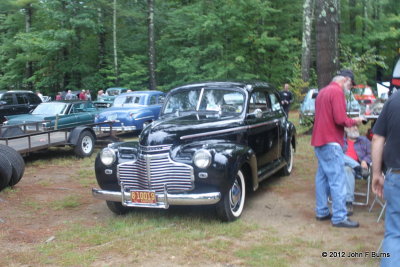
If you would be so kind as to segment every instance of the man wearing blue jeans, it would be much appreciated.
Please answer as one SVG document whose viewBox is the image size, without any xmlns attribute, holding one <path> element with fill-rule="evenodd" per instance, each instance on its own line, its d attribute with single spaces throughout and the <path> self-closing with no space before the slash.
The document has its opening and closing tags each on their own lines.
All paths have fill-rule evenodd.
<svg viewBox="0 0 400 267">
<path fill-rule="evenodd" d="M 354 74 L 349 70 L 342 70 L 332 81 L 329 85 L 319 91 L 315 105 L 315 117 L 311 145 L 315 147 L 315 153 L 318 160 L 318 167 L 315 178 L 316 200 L 316 219 L 321 221 L 331 219 L 333 227 L 339 227 L 354 228 L 359 226 L 358 222 L 354 222 L 348 219 L 346 207 L 346 193 L 344 167 L 344 155 L 342 148 L 344 141 L 344 127 L 349 127 L 361 123 L 362 119 L 358 118 L 352 119 L 347 117 L 345 97 L 344 91 L 349 91 L 354 81 Z M 328 197 L 329 193 L 332 199 L 332 215 L 328 207 Z"/>
<path fill-rule="evenodd" d="M 385 227 L 385 231 L 381 259 L 381 266 L 399 266 L 400 262 L 400 148 L 400 96 L 400 92 L 395 92 L 385 104 L 380 115 L 375 124 L 373 130 L 374 133 L 372 141 L 372 168 L 373 172 L 372 189 L 374 193 L 386 200 Z M 383 164 L 387 170 L 383 177 Z"/>
</svg>

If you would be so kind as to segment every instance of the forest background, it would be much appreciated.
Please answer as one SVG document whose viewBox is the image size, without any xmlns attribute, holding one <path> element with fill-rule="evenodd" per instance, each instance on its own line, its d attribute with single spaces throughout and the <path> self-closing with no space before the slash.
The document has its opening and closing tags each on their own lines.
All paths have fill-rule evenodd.
<svg viewBox="0 0 400 267">
<path fill-rule="evenodd" d="M 0 90 L 22 89 L 39 90 L 44 94 L 53 96 L 59 91 L 89 89 L 93 92 L 110 87 L 121 86 L 136 90 L 156 89 L 166 91 L 176 86 L 191 82 L 210 80 L 266 80 L 279 89 L 287 82 L 291 84 L 298 100 L 308 87 L 322 87 L 318 77 L 324 71 L 317 68 L 318 59 L 335 49 L 338 53 L 329 59 L 334 65 L 333 69 L 350 68 L 355 71 L 357 83 L 366 83 L 373 86 L 379 81 L 389 80 L 392 68 L 400 46 L 400 17 L 398 0 L 188 0 L 1 0 L 0 5 Z M 336 38 L 327 37 L 334 49 L 318 41 L 316 26 L 331 23 L 319 21 L 329 10 L 337 16 Z M 308 30 L 309 36 L 307 56 L 304 41 Z M 328 3 L 327 9 L 320 8 Z M 326 73 L 330 78 L 333 73 Z"/>
</svg>

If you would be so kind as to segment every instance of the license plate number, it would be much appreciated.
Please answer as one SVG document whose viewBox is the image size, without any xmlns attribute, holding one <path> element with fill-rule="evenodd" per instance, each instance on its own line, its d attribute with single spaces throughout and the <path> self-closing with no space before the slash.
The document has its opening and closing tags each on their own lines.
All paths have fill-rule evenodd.
<svg viewBox="0 0 400 267">
<path fill-rule="evenodd" d="M 156 195 L 154 191 L 131 191 L 131 201 L 134 203 L 156 203 Z"/>
</svg>

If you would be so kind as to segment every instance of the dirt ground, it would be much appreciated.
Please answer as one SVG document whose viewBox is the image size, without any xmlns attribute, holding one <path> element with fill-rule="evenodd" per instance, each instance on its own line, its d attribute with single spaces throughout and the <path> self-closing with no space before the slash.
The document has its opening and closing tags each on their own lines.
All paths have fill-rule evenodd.
<svg viewBox="0 0 400 267">
<path fill-rule="evenodd" d="M 260 189 L 254 193 L 249 195 L 241 220 L 248 222 L 255 222 L 262 226 L 271 227 L 277 230 L 283 242 L 298 237 L 315 243 L 315 247 L 304 251 L 305 255 L 296 266 L 344 266 L 350 264 L 354 266 L 377 266 L 379 261 L 369 256 L 356 258 L 348 257 L 341 259 L 321 256 L 323 252 L 353 252 L 376 251 L 383 237 L 384 228 L 383 221 L 376 222 L 380 210 L 377 206 L 369 214 L 368 207 L 355 205 L 353 219 L 359 221 L 361 226 L 357 229 L 345 229 L 333 228 L 329 221 L 321 222 L 314 220 L 314 186 L 313 179 L 306 176 L 314 174 L 316 162 L 310 162 L 305 166 L 295 165 L 292 175 L 288 177 L 273 177 L 262 183 Z M 99 220 L 103 220 L 113 215 L 107 208 L 104 202 L 93 198 L 90 189 L 97 186 L 94 177 L 92 183 L 82 185 L 78 179 L 71 178 L 78 174 L 79 168 L 67 166 L 66 167 L 54 166 L 47 167 L 28 164 L 23 179 L 17 184 L 12 192 L 0 192 L 0 253 L 14 253 L 20 250 L 27 250 L 43 242 L 50 242 L 65 225 L 65 221 L 77 222 L 90 225 Z M 51 203 L 68 196 L 72 192 L 80 197 L 81 205 L 75 209 L 38 209 L 31 203 Z M 98 261 L 93 266 L 113 266 L 112 262 Z M 30 156 L 26 161 L 33 162 L 42 156 Z M 175 265 L 163 261 L 161 265 Z M 123 262 L 119 262 L 118 266 L 125 266 Z M 51 179 L 52 183 L 48 184 Z"/>
</svg>

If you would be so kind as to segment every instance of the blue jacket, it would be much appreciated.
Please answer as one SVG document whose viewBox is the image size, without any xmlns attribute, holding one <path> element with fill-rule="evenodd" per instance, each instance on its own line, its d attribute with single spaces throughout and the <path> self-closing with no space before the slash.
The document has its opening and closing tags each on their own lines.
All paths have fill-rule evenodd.
<svg viewBox="0 0 400 267">
<path fill-rule="evenodd" d="M 371 156 L 371 143 L 369 139 L 364 136 L 359 136 L 356 140 L 354 146 L 356 153 L 360 162 L 364 160 L 365 161 L 370 165 L 372 161 Z M 345 154 L 348 148 L 347 140 L 345 137 L 344 141 L 343 151 Z"/>
</svg>

